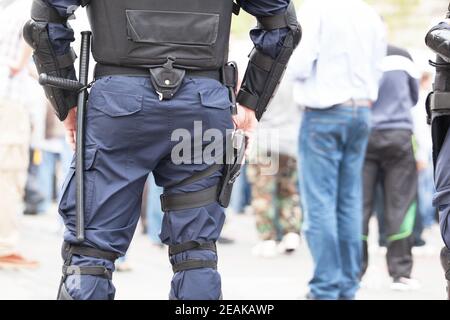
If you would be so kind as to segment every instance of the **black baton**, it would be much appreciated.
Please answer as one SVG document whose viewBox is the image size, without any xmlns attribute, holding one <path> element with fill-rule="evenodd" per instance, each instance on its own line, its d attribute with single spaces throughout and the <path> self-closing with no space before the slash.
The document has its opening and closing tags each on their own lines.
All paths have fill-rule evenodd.
<svg viewBox="0 0 450 320">
<path fill-rule="evenodd" d="M 81 90 L 78 96 L 77 119 L 76 146 L 76 225 L 76 237 L 79 242 L 83 242 L 85 238 L 84 204 L 84 142 L 85 120 L 85 113 L 88 94 L 87 90 Z M 82 86 L 86 86 L 88 83 L 89 65 L 90 53 L 91 31 L 85 31 L 81 33 L 82 37 L 81 41 L 79 75 L 79 81 Z"/>
<path fill-rule="evenodd" d="M 79 69 L 79 81 L 50 76 L 44 73 L 39 75 L 39 83 L 44 86 L 51 86 L 65 90 L 78 91 L 77 116 L 76 149 L 76 222 L 76 237 L 78 242 L 83 242 L 85 238 L 84 203 L 84 142 L 85 120 L 85 113 L 88 95 L 87 89 L 89 88 L 88 82 L 91 38 L 91 31 L 83 31 L 81 34 L 80 64 Z"/>
</svg>

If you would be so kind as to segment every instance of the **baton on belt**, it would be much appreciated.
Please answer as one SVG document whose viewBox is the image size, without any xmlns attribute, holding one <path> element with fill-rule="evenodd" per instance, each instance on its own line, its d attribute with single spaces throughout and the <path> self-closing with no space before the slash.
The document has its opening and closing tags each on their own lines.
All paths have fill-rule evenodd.
<svg viewBox="0 0 450 320">
<path fill-rule="evenodd" d="M 39 78 L 39 84 L 46 86 L 53 86 L 65 90 L 78 91 L 77 120 L 76 143 L 76 229 L 76 237 L 78 242 L 83 242 L 85 238 L 84 203 L 84 142 L 85 120 L 85 113 L 88 95 L 87 89 L 88 89 L 89 60 L 90 56 L 91 32 L 89 31 L 80 32 L 82 36 L 81 43 L 79 73 L 79 81 L 50 76 L 46 74 L 41 74 Z"/>
</svg>

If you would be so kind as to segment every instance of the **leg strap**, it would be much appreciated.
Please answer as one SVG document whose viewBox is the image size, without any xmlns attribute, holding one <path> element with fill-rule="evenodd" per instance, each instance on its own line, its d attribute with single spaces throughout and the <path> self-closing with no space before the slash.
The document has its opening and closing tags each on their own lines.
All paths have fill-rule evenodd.
<svg viewBox="0 0 450 320">
<path fill-rule="evenodd" d="M 219 190 L 219 185 L 216 185 L 209 188 L 195 192 L 172 194 L 165 193 L 160 196 L 161 206 L 163 212 L 197 208 L 208 205 L 217 201 Z M 222 165 L 215 164 L 203 171 L 198 172 L 187 178 L 181 181 L 166 187 L 166 189 L 172 189 L 192 184 L 205 178 L 210 176 L 216 172 L 222 169 Z"/>
<path fill-rule="evenodd" d="M 119 256 L 119 254 L 90 247 L 82 245 L 71 244 L 64 241 L 63 246 L 63 255 L 65 262 L 62 269 L 63 275 L 63 279 L 71 275 L 87 275 L 98 276 L 103 277 L 110 280 L 112 279 L 112 271 L 103 266 L 80 266 L 72 265 L 72 259 L 73 255 L 77 255 L 91 257 L 99 259 L 110 260 L 113 264 Z"/>
<path fill-rule="evenodd" d="M 170 245 L 169 248 L 169 255 L 175 255 L 184 252 L 192 250 L 209 250 L 215 252 L 217 252 L 216 245 L 214 242 L 209 242 L 201 243 L 197 241 L 191 241 L 176 245 Z"/>
<path fill-rule="evenodd" d="M 162 194 L 160 198 L 161 200 L 161 207 L 164 212 L 181 210 L 188 209 L 199 208 L 208 205 L 217 201 L 218 194 L 220 186 L 216 185 L 209 188 L 200 191 L 194 192 L 175 194 Z"/>
<path fill-rule="evenodd" d="M 77 275 L 86 275 L 99 276 L 105 278 L 109 280 L 112 280 L 112 272 L 108 269 L 106 267 L 100 266 L 84 266 L 64 265 L 62 269 L 63 274 L 64 276 Z"/>
<path fill-rule="evenodd" d="M 201 243 L 197 241 L 190 241 L 181 244 L 169 246 L 169 255 L 172 256 L 184 252 L 194 250 L 208 250 L 216 253 L 217 251 L 215 242 L 209 242 Z M 217 261 L 213 260 L 201 260 L 194 259 L 185 261 L 173 264 L 173 272 L 176 273 L 182 271 L 204 268 L 211 268 L 215 270 L 217 269 Z"/>
<path fill-rule="evenodd" d="M 120 258 L 119 257 L 119 254 L 113 252 L 107 251 L 102 250 L 86 246 L 71 244 L 64 242 L 63 247 L 64 253 L 62 254 L 67 254 L 71 256 L 74 255 L 79 255 L 91 257 L 108 260 L 114 263 L 116 259 Z"/>
<path fill-rule="evenodd" d="M 215 270 L 217 269 L 217 262 L 212 260 L 189 260 L 174 264 L 172 268 L 174 273 L 176 273 L 182 271 L 205 268 L 211 268 Z"/>
</svg>

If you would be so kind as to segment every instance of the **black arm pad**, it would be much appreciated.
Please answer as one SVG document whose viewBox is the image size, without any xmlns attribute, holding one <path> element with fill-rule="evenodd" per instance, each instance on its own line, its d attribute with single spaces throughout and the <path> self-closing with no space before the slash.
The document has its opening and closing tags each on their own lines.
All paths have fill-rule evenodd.
<svg viewBox="0 0 450 320">
<path fill-rule="evenodd" d="M 47 22 L 37 22 L 30 20 L 25 25 L 23 31 L 23 36 L 25 40 L 34 50 L 33 56 L 37 70 L 39 74 L 45 73 L 50 76 L 76 80 L 75 72 L 73 64 L 77 56 L 72 49 L 68 54 L 61 56 L 56 56 L 48 35 Z M 47 98 L 53 107 L 59 119 L 62 121 L 67 117 L 69 110 L 77 104 L 77 93 L 48 86 L 44 86 L 44 90 Z"/>
<path fill-rule="evenodd" d="M 255 110 L 257 119 L 260 120 L 266 110 L 278 87 L 281 81 L 290 58 L 294 50 L 298 45 L 301 39 L 301 28 L 297 20 L 295 9 L 292 1 L 284 15 L 262 18 L 257 19 L 259 27 L 267 30 L 288 27 L 289 31 L 285 38 L 282 49 L 275 60 L 254 48 L 250 55 L 250 60 L 237 98 L 237 102 L 242 105 L 251 109 Z"/>
<path fill-rule="evenodd" d="M 426 36 L 425 41 L 427 46 L 436 53 L 443 58 L 446 62 L 450 62 L 450 25 L 445 23 L 441 23 L 430 30 Z"/>
</svg>

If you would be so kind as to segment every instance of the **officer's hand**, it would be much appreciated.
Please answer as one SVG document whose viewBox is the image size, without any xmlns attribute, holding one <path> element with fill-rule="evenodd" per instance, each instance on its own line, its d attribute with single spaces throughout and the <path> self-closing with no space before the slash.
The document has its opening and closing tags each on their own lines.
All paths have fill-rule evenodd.
<svg viewBox="0 0 450 320">
<path fill-rule="evenodd" d="M 75 150 L 76 140 L 76 134 L 77 114 L 77 107 L 73 107 L 69 112 L 67 117 L 63 122 L 65 127 L 66 133 L 66 139 L 67 143 L 71 146 L 72 150 L 76 151 Z"/>
<path fill-rule="evenodd" d="M 237 115 L 233 116 L 233 120 L 236 130 L 240 129 L 244 131 L 244 133 L 247 138 L 247 153 L 251 148 L 251 144 L 253 140 L 253 137 L 257 127 L 258 122 L 256 118 L 255 111 L 244 106 L 238 105 L 238 111 Z"/>
</svg>

